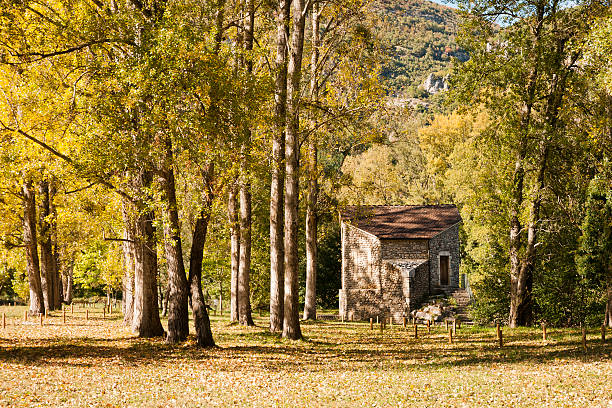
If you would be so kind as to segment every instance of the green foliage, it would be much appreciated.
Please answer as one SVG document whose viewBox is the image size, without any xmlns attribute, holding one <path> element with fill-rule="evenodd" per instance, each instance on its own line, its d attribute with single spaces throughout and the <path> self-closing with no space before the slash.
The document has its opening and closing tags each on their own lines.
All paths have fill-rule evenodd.
<svg viewBox="0 0 612 408">
<path fill-rule="evenodd" d="M 26 303 L 29 299 L 29 284 L 27 275 L 23 272 L 19 273 L 16 273 L 13 277 L 11 282 L 12 290 L 17 297 Z"/>
<path fill-rule="evenodd" d="M 341 245 L 339 225 L 334 221 L 320 225 L 320 237 L 318 243 L 318 260 L 317 283 L 317 302 L 319 307 L 334 309 L 338 307 L 338 289 L 341 288 Z"/>
<path fill-rule="evenodd" d="M 0 263 L 0 299 L 12 299 L 14 295 L 13 287 L 12 282 L 14 278 L 16 271 L 14 268 L 9 268 L 7 264 L 1 265 Z"/>
<path fill-rule="evenodd" d="M 584 306 L 583 315 L 585 319 L 591 316 L 601 316 L 608 299 L 604 295 L 612 283 L 612 180 L 609 176 L 609 163 L 606 163 L 606 172 L 593 179 L 589 186 L 586 204 L 586 212 L 582 224 L 582 235 L 580 241 L 580 246 L 577 258 L 578 273 Z"/>
<path fill-rule="evenodd" d="M 387 51 L 387 60 L 382 72 L 384 83 L 393 95 L 404 97 L 426 98 L 430 95 L 419 87 L 430 73 L 447 72 L 454 57 L 463 60 L 467 59 L 467 53 L 458 46 L 455 40 L 459 22 L 459 15 L 454 9 L 427 1 L 413 0 L 402 2 L 398 2 L 390 0 L 380 0 L 374 3 L 372 7 L 380 17 L 381 23 L 378 32 Z"/>
<path fill-rule="evenodd" d="M 121 287 L 121 281 L 123 274 L 123 267 L 121 263 L 121 255 L 116 248 L 100 241 L 94 241 L 83 251 L 77 259 L 74 266 L 73 277 L 74 286 L 76 295 L 89 296 L 96 294 L 104 294 L 108 292 L 119 290 Z"/>
</svg>

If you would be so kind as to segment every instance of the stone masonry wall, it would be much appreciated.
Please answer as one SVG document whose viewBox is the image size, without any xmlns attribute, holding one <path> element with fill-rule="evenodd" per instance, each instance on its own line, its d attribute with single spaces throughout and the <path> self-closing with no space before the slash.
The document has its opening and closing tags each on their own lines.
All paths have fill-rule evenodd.
<svg viewBox="0 0 612 408">
<path fill-rule="evenodd" d="M 411 311 L 419 307 L 423 301 L 429 294 L 429 273 L 428 269 L 429 265 L 428 262 L 425 262 L 419 266 L 415 272 L 413 277 L 410 281 L 410 292 L 409 307 L 410 311 Z"/>
<path fill-rule="evenodd" d="M 424 239 L 381 239 L 382 253 L 382 259 L 428 259 L 428 241 Z"/>
<path fill-rule="evenodd" d="M 457 287 L 459 283 L 459 267 L 460 259 L 458 235 L 458 225 L 452 227 L 430 240 L 381 240 L 369 233 L 343 222 L 341 227 L 342 241 L 342 288 L 339 292 L 339 302 L 340 316 L 348 320 L 362 320 L 378 317 L 382 318 L 392 316 L 396 322 L 401 322 L 402 318 L 419 305 L 428 294 L 431 287 L 439 286 L 439 264 L 438 255 L 445 250 L 450 255 L 450 285 Z M 423 259 L 423 263 L 412 269 L 399 267 L 391 261 L 400 259 Z"/>
<path fill-rule="evenodd" d="M 439 256 L 441 252 L 445 252 L 449 254 L 450 260 L 449 282 L 451 287 L 459 287 L 460 248 L 458 235 L 459 223 L 444 231 L 437 235 L 429 241 L 429 255 L 431 279 L 431 287 L 439 286 L 440 279 Z"/>
<path fill-rule="evenodd" d="M 382 263 L 380 241 L 374 236 L 343 222 L 341 228 L 342 240 L 342 288 L 339 293 L 339 309 L 340 316 L 348 320 L 352 319 L 360 320 L 381 314 L 381 276 L 380 271 Z"/>
</svg>

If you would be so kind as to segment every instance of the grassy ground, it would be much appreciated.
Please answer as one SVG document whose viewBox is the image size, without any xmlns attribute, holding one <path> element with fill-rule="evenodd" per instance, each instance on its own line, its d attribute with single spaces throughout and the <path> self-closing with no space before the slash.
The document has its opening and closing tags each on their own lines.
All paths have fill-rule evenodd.
<svg viewBox="0 0 612 408">
<path fill-rule="evenodd" d="M 543 344 L 540 331 L 530 329 L 504 330 L 505 348 L 496 347 L 494 328 L 460 328 L 454 344 L 448 344 L 448 334 L 440 328 L 429 334 L 422 328 L 418 340 L 399 326 L 390 327 L 382 334 L 365 323 L 318 322 L 301 325 L 306 341 L 284 341 L 266 332 L 266 318 L 258 318 L 256 328 L 243 328 L 228 324 L 227 317 L 212 316 L 217 349 L 199 350 L 192 342 L 176 347 L 167 346 L 160 340 L 135 339 L 122 325 L 119 314 L 103 320 L 99 308 L 86 322 L 83 310 L 77 308 L 64 326 L 60 313 L 55 312 L 41 328 L 37 319 L 22 323 L 24 307 L 0 307 L 0 312 L 7 312 L 7 327 L 0 330 L 0 405 L 21 407 L 44 406 L 269 406 L 292 407 L 340 406 L 497 407 L 612 407 L 612 344 L 601 345 L 598 329 L 589 332 L 588 351 L 583 353 L 578 330 L 549 329 L 549 341 Z"/>
</svg>

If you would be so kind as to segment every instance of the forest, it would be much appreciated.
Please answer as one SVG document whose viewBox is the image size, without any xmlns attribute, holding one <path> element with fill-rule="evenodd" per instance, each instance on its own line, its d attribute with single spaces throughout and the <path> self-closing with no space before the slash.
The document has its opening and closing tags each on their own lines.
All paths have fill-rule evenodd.
<svg viewBox="0 0 612 408">
<path fill-rule="evenodd" d="M 612 325 L 612 11 L 607 1 L 460 1 L 458 10 L 417 0 L 395 7 L 392 2 L 305 0 L 258 2 L 254 0 L 18 0 L 0 0 L 0 296 L 2 302 L 27 304 L 30 316 L 56 310 L 78 298 L 120 299 L 124 324 L 138 337 L 161 337 L 171 345 L 189 339 L 191 318 L 198 346 L 215 346 L 210 311 L 229 309 L 231 322 L 252 327 L 256 312 L 269 314 L 267 329 L 287 339 L 302 339 L 301 326 L 323 309 L 337 309 L 340 274 L 339 212 L 348 205 L 456 203 L 461 213 L 462 271 L 474 291 L 473 319 L 480 324 L 503 323 L 512 328 L 546 323 L 559 327 Z M 418 85 L 430 72 L 449 73 L 449 91 L 429 97 Z M 428 98 L 427 108 L 416 108 L 397 99 L 407 95 Z M 397 31 L 388 30 L 390 15 Z"/>
</svg>

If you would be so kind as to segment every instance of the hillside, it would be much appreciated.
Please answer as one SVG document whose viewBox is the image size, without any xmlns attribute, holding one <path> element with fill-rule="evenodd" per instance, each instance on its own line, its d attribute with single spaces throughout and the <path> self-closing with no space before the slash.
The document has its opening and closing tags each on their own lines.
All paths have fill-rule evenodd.
<svg viewBox="0 0 612 408">
<path fill-rule="evenodd" d="M 459 19 L 458 13 L 455 9 L 424 0 L 375 0 L 373 7 L 374 11 L 380 16 L 381 24 L 378 28 L 378 34 L 388 52 L 389 59 L 383 67 L 383 76 L 391 94 L 402 97 L 423 97 L 427 94 L 418 88 L 425 80 L 430 73 L 444 74 L 449 68 L 452 56 L 462 60 L 467 59 L 467 54 L 458 47 L 455 41 Z"/>
</svg>

